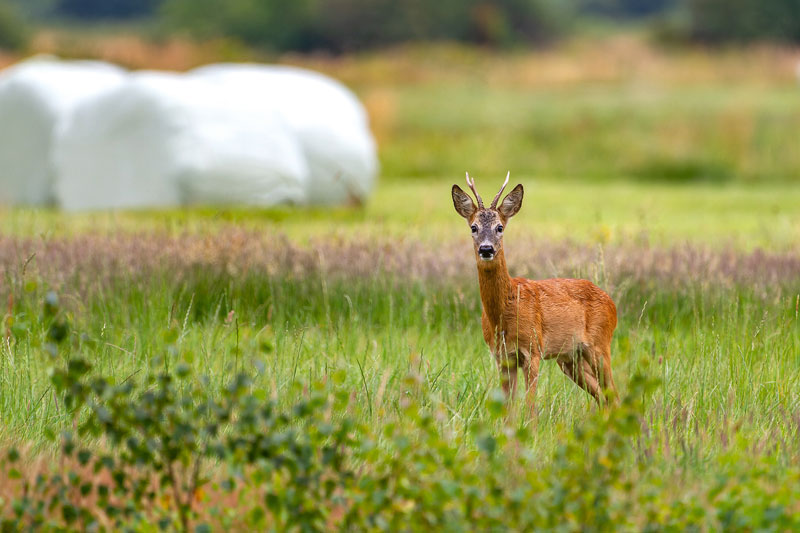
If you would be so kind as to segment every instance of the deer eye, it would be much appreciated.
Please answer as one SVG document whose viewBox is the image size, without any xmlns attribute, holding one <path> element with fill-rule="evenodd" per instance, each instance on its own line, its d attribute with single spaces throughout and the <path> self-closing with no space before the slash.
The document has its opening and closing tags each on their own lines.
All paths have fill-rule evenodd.
<svg viewBox="0 0 800 533">
<path fill-rule="evenodd" d="M 477 233 L 478 229 L 477 225 L 472 225 L 471 228 L 472 233 Z"/>
<path fill-rule="evenodd" d="M 496 230 L 498 233 L 502 233 L 504 229 L 502 225 L 498 225 L 496 229 Z"/>
</svg>

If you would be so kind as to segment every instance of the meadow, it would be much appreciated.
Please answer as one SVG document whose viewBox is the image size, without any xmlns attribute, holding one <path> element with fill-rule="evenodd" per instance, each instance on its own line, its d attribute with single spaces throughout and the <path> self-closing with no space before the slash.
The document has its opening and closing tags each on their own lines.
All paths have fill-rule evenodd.
<svg viewBox="0 0 800 533">
<path fill-rule="evenodd" d="M 2 527 L 166 529 L 367 530 L 683 530 L 788 531 L 800 526 L 800 206 L 797 92 L 791 50 L 658 51 L 634 38 L 505 56 L 450 47 L 414 48 L 349 58 L 283 58 L 337 75 L 356 89 L 367 104 L 381 148 L 382 177 L 368 204 L 331 210 L 291 208 L 66 214 L 45 210 L 14 209 L 0 212 L 0 296 L 5 306 L 0 366 L 0 437 L 7 451 L 0 460 Z M 484 197 L 494 192 L 506 170 L 527 189 L 522 211 L 509 224 L 505 247 L 512 275 L 585 277 L 607 290 L 617 303 L 619 323 L 611 348 L 622 405 L 603 413 L 552 364 L 542 364 L 535 419 L 527 419 L 521 396 L 507 406 L 498 390 L 499 376 L 480 333 L 480 302 L 468 228 L 453 210 L 449 188 L 472 172 Z"/>
</svg>

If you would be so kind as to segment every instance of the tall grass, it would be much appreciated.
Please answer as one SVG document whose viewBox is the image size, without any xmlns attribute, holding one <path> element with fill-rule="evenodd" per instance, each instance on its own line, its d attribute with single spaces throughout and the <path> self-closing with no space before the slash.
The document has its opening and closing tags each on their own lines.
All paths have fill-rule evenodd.
<svg viewBox="0 0 800 533">
<path fill-rule="evenodd" d="M 4 436 L 41 443 L 69 418 L 48 387 L 46 370 L 51 363 L 44 349 L 49 324 L 38 318 L 45 293 L 56 288 L 69 315 L 71 350 L 88 358 L 97 369 L 119 381 L 154 371 L 149 362 L 168 353 L 174 330 L 178 345 L 198 371 L 213 378 L 210 387 L 221 385 L 237 370 L 257 371 L 259 383 L 285 402 L 293 402 L 291 383 L 298 380 L 312 382 L 343 371 L 344 385 L 354 392 L 363 422 L 376 426 L 397 415 L 406 389 L 404 378 L 412 371 L 424 377 L 424 386 L 448 414 L 440 423 L 460 435 L 487 415 L 483 403 L 500 381 L 479 329 L 480 303 L 472 265 L 457 258 L 438 257 L 451 268 L 429 271 L 427 252 L 411 245 L 394 251 L 408 261 L 398 264 L 389 249 L 343 243 L 289 254 L 276 263 L 262 263 L 245 253 L 232 256 L 218 243 L 207 261 L 189 258 L 153 262 L 140 244 L 109 244 L 112 250 L 92 249 L 81 241 L 77 266 L 63 254 L 40 250 L 42 264 L 6 272 L 7 336 L 2 348 L 0 403 Z M 632 268 L 633 253 L 618 263 L 613 251 L 570 271 L 571 258 L 547 259 L 562 274 L 586 274 L 605 286 L 617 300 L 620 320 L 612 348 L 615 375 L 624 395 L 631 374 L 646 374 L 662 382 L 646 403 L 650 444 L 669 453 L 691 444 L 698 461 L 723 449 L 722 435 L 734 427 L 764 446 L 777 446 L 781 461 L 796 461 L 800 450 L 793 444 L 800 418 L 800 322 L 796 311 L 800 282 L 790 271 L 777 270 L 766 285 L 742 282 L 764 271 L 744 272 L 748 261 L 740 261 L 738 277 L 721 277 L 722 270 L 711 270 L 702 278 L 672 278 L 642 255 L 638 271 Z M 537 441 L 544 452 L 552 451 L 561 427 L 595 409 L 589 397 L 562 375 L 556 365 L 544 364 L 538 395 Z M 194 241 L 186 238 L 155 243 L 164 253 L 191 249 Z M 261 250 L 269 241 L 254 246 L 268 258 L 279 250 Z M 120 260 L 116 267 L 102 260 L 103 253 Z M 338 250 L 346 257 L 319 263 Z M 679 261 L 700 261 L 688 253 Z M 124 261 L 140 261 L 132 270 Z M 91 242 L 102 248 L 103 238 Z M 711 259 L 720 265 L 720 254 Z"/>
</svg>

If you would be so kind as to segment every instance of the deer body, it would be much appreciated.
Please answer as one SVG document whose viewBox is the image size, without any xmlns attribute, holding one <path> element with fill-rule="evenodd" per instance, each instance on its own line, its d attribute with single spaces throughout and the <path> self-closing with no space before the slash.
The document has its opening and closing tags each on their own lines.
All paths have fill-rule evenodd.
<svg viewBox="0 0 800 533">
<path fill-rule="evenodd" d="M 471 225 L 474 240 L 482 309 L 482 323 L 483 335 L 498 364 L 505 392 L 511 397 L 515 393 L 518 369 L 522 370 L 526 379 L 528 403 L 532 413 L 541 359 L 555 359 L 564 373 L 595 398 L 600 405 L 616 399 L 616 391 L 611 372 L 610 344 L 617 321 L 615 303 L 605 292 L 587 280 L 560 278 L 534 281 L 522 278 L 511 278 L 507 269 L 502 242 L 505 223 L 521 208 L 522 186 L 518 185 L 497 208 L 498 193 L 490 209 L 485 209 L 468 176 L 468 183 L 475 193 L 481 208 L 475 207 L 468 195 L 454 184 L 453 197 L 455 208 Z"/>
</svg>

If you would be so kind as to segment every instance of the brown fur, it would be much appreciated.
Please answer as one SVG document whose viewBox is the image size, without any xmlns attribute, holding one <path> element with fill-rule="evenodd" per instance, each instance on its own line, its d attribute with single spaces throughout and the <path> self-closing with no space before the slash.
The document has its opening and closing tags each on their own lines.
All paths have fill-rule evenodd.
<svg viewBox="0 0 800 533">
<path fill-rule="evenodd" d="M 501 373 L 504 391 L 511 397 L 515 394 L 518 368 L 525 374 L 527 392 L 526 396 L 532 415 L 541 359 L 556 359 L 563 372 L 588 393 L 601 405 L 616 401 L 617 395 L 611 372 L 610 345 L 617 322 L 616 307 L 612 299 L 601 289 L 588 280 L 560 278 L 534 281 L 522 278 L 511 278 L 507 269 L 502 242 L 502 230 L 496 231 L 498 223 L 505 227 L 507 220 L 521 208 L 522 189 L 519 185 L 503 201 L 499 208 L 470 208 L 464 198 L 469 196 L 454 185 L 453 197 L 456 210 L 466 218 L 470 226 L 479 226 L 479 232 L 473 231 L 482 307 L 482 326 L 484 339 L 494 355 Z M 483 260 L 478 252 L 479 246 L 490 244 L 496 249 L 492 260 Z M 488 231 L 487 224 L 495 230 Z"/>
</svg>

